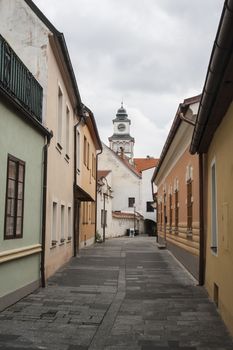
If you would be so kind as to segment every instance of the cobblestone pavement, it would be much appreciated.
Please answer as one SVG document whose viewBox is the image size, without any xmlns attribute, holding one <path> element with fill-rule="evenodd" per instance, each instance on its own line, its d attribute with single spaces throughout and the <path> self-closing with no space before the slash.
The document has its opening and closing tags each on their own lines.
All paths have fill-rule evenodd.
<svg viewBox="0 0 233 350">
<path fill-rule="evenodd" d="M 0 313 L 0 350 L 11 350 L 35 349 L 64 350 L 94 350 L 98 349 L 113 350 L 148 350 L 155 349 L 164 350 L 168 349 L 199 350 L 233 350 L 233 343 L 213 304 L 209 300 L 203 288 L 197 286 L 194 280 L 177 262 L 167 250 L 157 250 L 154 238 L 143 237 L 114 239 L 82 250 L 80 257 L 72 259 L 70 263 L 52 277 L 47 288 L 38 290 L 11 307 Z"/>
</svg>

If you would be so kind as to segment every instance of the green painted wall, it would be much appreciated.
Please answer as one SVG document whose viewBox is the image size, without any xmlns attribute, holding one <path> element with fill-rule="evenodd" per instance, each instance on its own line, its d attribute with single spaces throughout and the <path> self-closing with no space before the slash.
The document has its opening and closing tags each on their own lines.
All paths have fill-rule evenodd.
<svg viewBox="0 0 233 350">
<path fill-rule="evenodd" d="M 0 253 L 4 251 L 36 244 L 41 243 L 41 226 L 42 204 L 42 171 L 43 153 L 44 137 L 17 115 L 18 111 L 10 110 L 8 106 L 1 102 L 0 105 L 0 195 Z M 8 153 L 26 162 L 25 169 L 24 216 L 23 233 L 23 238 L 19 239 L 4 240 L 4 227 L 5 205 L 7 167 L 7 161 Z M 0 264 L 0 296 L 4 295 L 39 279 L 39 255 L 37 255 Z"/>
</svg>

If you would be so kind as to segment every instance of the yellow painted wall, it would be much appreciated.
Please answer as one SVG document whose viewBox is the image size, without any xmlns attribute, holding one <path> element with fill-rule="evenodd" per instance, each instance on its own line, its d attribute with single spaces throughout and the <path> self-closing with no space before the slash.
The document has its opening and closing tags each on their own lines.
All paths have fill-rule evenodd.
<svg viewBox="0 0 233 350">
<path fill-rule="evenodd" d="M 206 259 L 206 275 L 205 284 L 209 294 L 213 299 L 214 283 L 219 287 L 219 310 L 224 320 L 233 335 L 233 153 L 233 136 L 232 132 L 233 128 L 233 105 L 232 103 L 222 122 L 218 128 L 214 136 L 207 155 L 208 186 L 207 197 L 208 195 L 207 226 Z M 218 240 L 218 252 L 216 256 L 210 249 L 211 245 L 211 163 L 215 158 L 216 166 L 217 198 Z"/>
</svg>

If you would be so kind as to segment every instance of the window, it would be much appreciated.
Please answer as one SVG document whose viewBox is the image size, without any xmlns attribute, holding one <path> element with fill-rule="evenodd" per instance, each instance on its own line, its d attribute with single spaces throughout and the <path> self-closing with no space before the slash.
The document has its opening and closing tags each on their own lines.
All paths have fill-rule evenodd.
<svg viewBox="0 0 233 350">
<path fill-rule="evenodd" d="M 92 177 L 94 178 L 95 173 L 95 169 L 93 168 L 95 168 L 94 155 L 92 152 Z"/>
<path fill-rule="evenodd" d="M 217 253 L 218 247 L 217 226 L 217 209 L 216 182 L 216 165 L 214 160 L 211 165 L 211 249 L 216 253 Z"/>
<path fill-rule="evenodd" d="M 72 235 L 72 220 L 71 211 L 71 207 L 68 207 L 68 239 L 71 239 Z"/>
<path fill-rule="evenodd" d="M 160 204 L 160 222 L 161 228 L 162 230 L 163 218 L 163 214 L 162 205 L 162 201 Z"/>
<path fill-rule="evenodd" d="M 88 141 L 87 146 L 87 169 L 91 168 L 90 167 L 90 145 Z"/>
<path fill-rule="evenodd" d="M 87 165 L 87 140 L 85 136 L 84 137 L 84 151 L 83 155 L 84 159 L 84 164 Z"/>
<path fill-rule="evenodd" d="M 175 193 L 175 227 L 176 233 L 178 232 L 179 216 L 179 209 L 178 198 L 179 200 L 178 195 L 178 191 L 176 188 Z"/>
<path fill-rule="evenodd" d="M 65 232 L 65 206 L 63 205 L 61 205 L 61 237 L 60 241 L 63 242 L 64 242 Z"/>
<path fill-rule="evenodd" d="M 173 215 L 172 210 L 172 195 L 170 192 L 169 199 L 169 221 L 170 231 L 172 231 L 172 225 L 173 217 L 172 213 Z"/>
<path fill-rule="evenodd" d="M 57 240 L 57 203 L 55 202 L 53 202 L 52 215 L 52 245 L 56 244 Z"/>
<path fill-rule="evenodd" d="M 76 141 L 76 164 L 77 170 L 81 171 L 80 170 L 80 134 L 77 130 Z"/>
<path fill-rule="evenodd" d="M 129 197 L 128 200 L 128 207 L 134 207 L 135 201 L 135 197 Z"/>
<path fill-rule="evenodd" d="M 8 154 L 7 179 L 6 199 L 5 216 L 5 226 L 4 239 L 22 238 L 23 234 L 23 222 L 24 200 L 24 195 L 25 173 L 25 162 L 22 161 Z"/>
<path fill-rule="evenodd" d="M 192 214 L 192 181 L 190 178 L 187 183 L 187 226 L 188 234 L 191 234 L 192 232 L 192 219 L 193 221 Z"/>
<path fill-rule="evenodd" d="M 105 210 L 101 209 L 101 227 L 106 227 L 107 225 L 107 210 Z"/>
<path fill-rule="evenodd" d="M 61 90 L 59 86 L 58 89 L 58 126 L 57 137 L 58 145 L 61 149 L 62 148 L 61 143 L 62 145 L 62 123 L 63 105 L 63 95 Z"/>
<path fill-rule="evenodd" d="M 154 203 L 152 201 L 148 201 L 147 203 L 146 201 L 146 211 L 149 212 L 154 212 L 154 209 L 152 205 Z"/>
<path fill-rule="evenodd" d="M 95 202 L 92 202 L 91 205 L 91 223 L 94 224 L 95 222 Z"/>
<path fill-rule="evenodd" d="M 69 156 L 69 151 L 70 135 L 70 112 L 68 106 L 66 109 L 66 156 Z"/>
</svg>

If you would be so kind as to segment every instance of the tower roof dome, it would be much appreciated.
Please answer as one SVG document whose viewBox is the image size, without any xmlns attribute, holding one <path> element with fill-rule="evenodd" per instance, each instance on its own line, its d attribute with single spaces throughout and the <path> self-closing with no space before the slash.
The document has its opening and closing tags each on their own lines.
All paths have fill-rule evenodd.
<svg viewBox="0 0 233 350">
<path fill-rule="evenodd" d="M 123 102 L 122 101 L 121 106 L 118 110 L 116 115 L 117 119 L 121 119 L 121 120 L 129 118 L 128 117 L 128 115 L 126 110 L 123 106 Z"/>
</svg>

